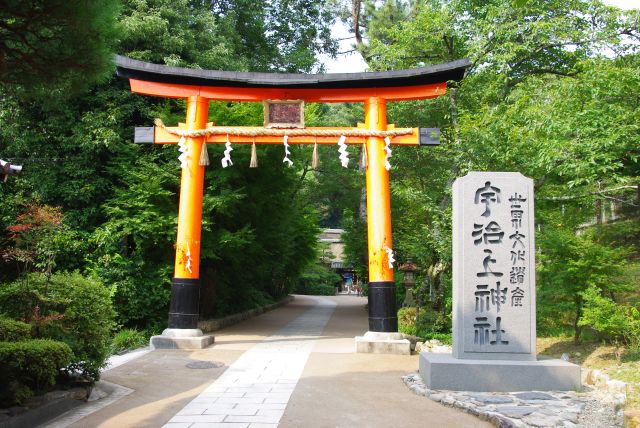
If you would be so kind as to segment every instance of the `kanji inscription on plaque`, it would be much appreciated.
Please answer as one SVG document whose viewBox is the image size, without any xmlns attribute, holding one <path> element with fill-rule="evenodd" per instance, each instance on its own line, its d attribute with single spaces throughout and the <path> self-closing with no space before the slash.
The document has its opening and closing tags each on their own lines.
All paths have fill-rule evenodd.
<svg viewBox="0 0 640 428">
<path fill-rule="evenodd" d="M 264 126 L 267 128 L 304 128 L 304 101 L 298 100 L 290 100 L 282 101 L 266 100 L 263 102 L 264 106 Z"/>
</svg>

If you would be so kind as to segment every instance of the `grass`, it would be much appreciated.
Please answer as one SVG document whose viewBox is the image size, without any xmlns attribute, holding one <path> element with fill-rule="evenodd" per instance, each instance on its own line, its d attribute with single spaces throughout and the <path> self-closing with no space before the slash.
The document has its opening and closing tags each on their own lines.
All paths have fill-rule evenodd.
<svg viewBox="0 0 640 428">
<path fill-rule="evenodd" d="M 144 332 L 133 329 L 122 329 L 113 338 L 111 346 L 111 354 L 121 353 L 129 350 L 133 350 L 145 346 L 148 342 L 148 335 Z"/>
<path fill-rule="evenodd" d="M 580 365 L 584 368 L 601 370 L 612 378 L 628 383 L 627 398 L 625 412 L 627 427 L 640 427 L 640 354 L 630 352 L 624 348 L 609 344 L 604 344 L 597 342 L 584 342 L 576 345 L 571 337 L 546 337 L 537 339 L 537 354 L 558 358 L 565 353 L 570 355 L 570 361 Z"/>
</svg>

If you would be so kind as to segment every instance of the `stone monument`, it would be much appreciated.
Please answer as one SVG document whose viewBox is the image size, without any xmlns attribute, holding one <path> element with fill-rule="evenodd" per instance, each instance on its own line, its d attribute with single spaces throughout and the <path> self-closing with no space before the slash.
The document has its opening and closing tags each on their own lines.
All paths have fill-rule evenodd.
<svg viewBox="0 0 640 428">
<path fill-rule="evenodd" d="M 471 172 L 453 184 L 453 354 L 420 353 L 420 372 L 427 386 L 432 389 L 483 391 L 562 390 L 572 390 L 580 387 L 580 367 L 562 360 L 548 359 L 537 359 L 536 350 L 535 258 L 534 201 L 533 180 L 514 172 Z"/>
</svg>

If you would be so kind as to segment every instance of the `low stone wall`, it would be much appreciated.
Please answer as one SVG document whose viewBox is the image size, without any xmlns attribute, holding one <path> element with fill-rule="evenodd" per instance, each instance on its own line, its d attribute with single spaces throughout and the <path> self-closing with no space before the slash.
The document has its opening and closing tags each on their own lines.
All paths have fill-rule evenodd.
<svg viewBox="0 0 640 428">
<path fill-rule="evenodd" d="M 230 325 L 236 324 L 242 321 L 272 310 L 289 303 L 295 298 L 292 296 L 288 296 L 281 301 L 259 308 L 257 308 L 220 318 L 204 320 L 200 320 L 197 327 L 205 333 L 216 331 Z"/>
</svg>

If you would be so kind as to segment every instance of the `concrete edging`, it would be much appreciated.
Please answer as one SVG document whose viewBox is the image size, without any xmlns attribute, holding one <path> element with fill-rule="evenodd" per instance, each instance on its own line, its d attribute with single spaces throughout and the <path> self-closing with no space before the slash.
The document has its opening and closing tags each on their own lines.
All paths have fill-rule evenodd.
<svg viewBox="0 0 640 428">
<path fill-rule="evenodd" d="M 0 421 L 0 428 L 29 428 L 37 426 L 43 422 L 53 419 L 66 412 L 85 403 L 87 398 L 88 393 L 86 388 L 77 387 L 69 390 L 61 390 L 53 391 L 36 398 L 41 398 L 42 402 L 39 406 L 31 408 L 18 415 L 7 418 Z"/>
<path fill-rule="evenodd" d="M 294 300 L 294 296 L 290 295 L 278 302 L 258 308 L 257 308 L 234 314 L 221 318 L 202 320 L 198 321 L 198 328 L 205 333 L 209 333 L 240 322 L 285 305 Z"/>
</svg>

